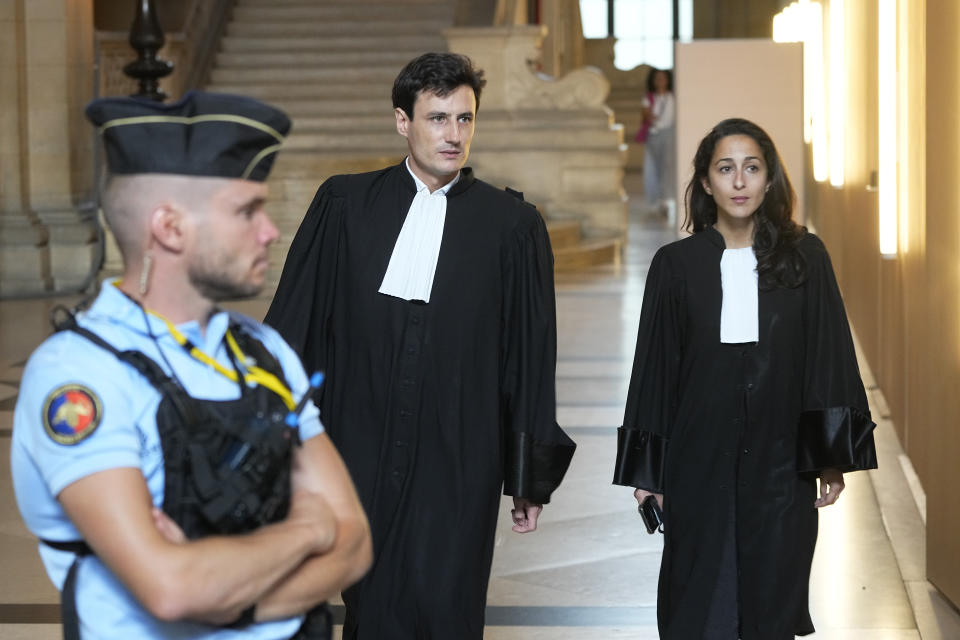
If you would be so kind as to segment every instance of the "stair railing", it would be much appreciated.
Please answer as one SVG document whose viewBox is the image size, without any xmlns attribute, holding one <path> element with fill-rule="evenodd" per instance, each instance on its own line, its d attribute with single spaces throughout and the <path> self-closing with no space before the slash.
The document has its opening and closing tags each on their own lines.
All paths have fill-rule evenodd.
<svg viewBox="0 0 960 640">
<path fill-rule="evenodd" d="M 185 27 L 185 41 L 188 48 L 184 61 L 186 65 L 183 86 L 183 90 L 200 89 L 208 84 L 221 39 L 225 32 L 235 4 L 235 0 L 194 0 Z"/>
</svg>

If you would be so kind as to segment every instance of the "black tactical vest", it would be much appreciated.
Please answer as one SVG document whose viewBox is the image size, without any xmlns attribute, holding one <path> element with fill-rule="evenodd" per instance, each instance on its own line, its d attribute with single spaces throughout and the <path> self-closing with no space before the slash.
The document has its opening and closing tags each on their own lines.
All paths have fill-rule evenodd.
<svg viewBox="0 0 960 640">
<path fill-rule="evenodd" d="M 234 400 L 217 401 L 194 398 L 155 362 L 140 351 L 121 351 L 92 332 L 77 325 L 73 316 L 55 327 L 59 330 L 71 330 L 95 343 L 138 371 L 163 396 L 155 416 L 163 454 L 165 477 L 163 511 L 181 528 L 189 540 L 212 535 L 242 534 L 281 520 L 287 515 L 291 494 L 290 478 L 294 448 L 300 444 L 298 431 L 286 424 L 287 407 L 278 395 L 263 386 L 249 387 L 240 380 L 241 397 Z M 41 541 L 49 546 L 75 553 L 78 557 L 70 569 L 60 596 L 65 640 L 80 640 L 75 598 L 77 560 L 93 552 L 83 541 Z M 276 358 L 258 341 L 233 323 L 230 330 L 240 349 L 260 367 L 285 382 L 282 368 Z M 328 638 L 330 618 L 326 605 L 320 605 L 309 613 L 303 628 L 296 638 Z M 241 624 L 249 624 L 253 620 L 242 619 Z"/>
</svg>

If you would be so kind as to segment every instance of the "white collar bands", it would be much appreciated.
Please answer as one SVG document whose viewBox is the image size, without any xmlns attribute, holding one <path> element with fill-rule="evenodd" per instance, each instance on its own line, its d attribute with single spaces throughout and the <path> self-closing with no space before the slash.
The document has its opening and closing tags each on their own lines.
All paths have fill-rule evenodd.
<svg viewBox="0 0 960 640">
<path fill-rule="evenodd" d="M 752 246 L 740 249 L 724 249 L 720 264 L 722 291 L 722 298 L 720 324 L 720 339 L 722 343 L 738 343 L 757 342 L 759 330 L 758 287 L 757 261 Z"/>
<path fill-rule="evenodd" d="M 410 169 L 408 156 L 405 165 L 415 183 L 417 192 L 411 204 L 396 242 L 385 274 L 379 289 L 380 293 L 407 300 L 419 300 L 429 303 L 436 270 L 446 214 L 446 195 L 461 177 L 460 172 L 447 184 L 433 192 Z"/>
</svg>

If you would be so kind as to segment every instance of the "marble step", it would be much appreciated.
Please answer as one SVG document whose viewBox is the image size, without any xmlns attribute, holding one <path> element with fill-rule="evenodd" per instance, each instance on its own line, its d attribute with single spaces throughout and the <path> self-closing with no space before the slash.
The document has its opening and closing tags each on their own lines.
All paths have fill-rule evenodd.
<svg viewBox="0 0 960 640">
<path fill-rule="evenodd" d="M 378 100 L 389 109 L 392 103 L 390 98 L 393 81 L 392 76 L 389 81 L 384 81 L 373 84 L 352 84 L 346 85 L 330 82 L 318 81 L 302 84 L 238 84 L 214 83 L 207 87 L 207 91 L 246 95 L 274 103 L 287 99 L 311 99 L 317 102 L 325 102 L 329 100 L 359 99 L 366 100 Z"/>
<path fill-rule="evenodd" d="M 393 109 L 389 91 L 375 97 L 365 98 L 334 98 L 320 100 L 312 98 L 275 96 L 265 98 L 268 102 L 282 109 L 296 122 L 300 117 L 318 117 L 354 115 L 370 115 L 377 114 L 388 119 L 393 119 Z"/>
<path fill-rule="evenodd" d="M 280 37 L 284 38 L 309 37 L 320 39 L 330 36 L 390 36 L 440 34 L 441 30 L 450 26 L 450 21 L 441 19 L 415 20 L 377 20 L 343 20 L 328 22 L 295 21 L 283 22 L 244 22 L 232 21 L 227 27 L 226 36 L 231 37 Z"/>
<path fill-rule="evenodd" d="M 353 151 L 351 150 L 380 151 L 402 153 L 407 149 L 406 140 L 395 131 L 385 130 L 381 132 L 349 132 L 331 131 L 298 133 L 294 123 L 294 128 L 284 143 L 284 148 L 290 150 L 302 150 L 321 149 L 329 151 L 336 150 Z"/>
<path fill-rule="evenodd" d="M 445 41 L 439 31 L 416 34 L 346 35 L 280 37 L 224 36 L 221 40 L 222 52 L 335 52 L 340 53 L 354 51 L 388 51 L 399 50 L 446 51 Z"/>
<path fill-rule="evenodd" d="M 283 3 L 257 4 L 241 3 L 233 9 L 233 20 L 240 22 L 266 22 L 299 21 L 306 22 L 355 21 L 375 18 L 379 19 L 410 20 L 430 20 L 445 19 L 452 25 L 454 8 L 451 3 L 422 2 L 414 3 L 387 3 L 374 2 L 294 4 Z"/>
<path fill-rule="evenodd" d="M 369 4 L 378 5 L 385 4 L 384 0 L 236 0 L 236 7 L 262 7 L 289 6 L 294 7 L 323 6 L 340 6 L 363 5 Z M 411 6 L 424 5 L 446 5 L 451 4 L 451 0 L 446 0 L 442 3 L 437 0 L 403 0 L 402 4 Z"/>
<path fill-rule="evenodd" d="M 380 105 L 384 108 L 375 113 L 348 113 L 325 115 L 297 116 L 294 120 L 294 125 L 299 133 L 322 131 L 363 132 L 374 132 L 378 133 L 391 132 L 396 134 L 396 122 L 389 100 Z"/>
<path fill-rule="evenodd" d="M 324 52 L 320 51 L 308 52 L 280 51 L 220 52 L 217 57 L 216 69 L 249 68 L 320 68 L 354 66 L 361 66 L 368 68 L 383 66 L 400 68 L 401 65 L 421 54 L 424 50 L 418 47 L 387 50 L 381 49 L 370 51 L 334 51 Z"/>
<path fill-rule="evenodd" d="M 512 152 L 527 153 L 542 150 L 556 150 L 587 151 L 593 149 L 608 147 L 616 142 L 616 138 L 605 132 L 601 133 L 590 131 L 574 131 L 566 132 L 562 135 L 546 135 L 541 131 L 516 131 L 487 129 L 482 131 L 482 139 L 476 145 L 474 151 L 483 154 L 502 153 L 508 149 Z M 332 144 L 339 146 L 354 144 L 358 144 L 366 148 L 371 148 L 383 141 L 400 137 L 387 128 L 379 128 L 375 130 L 364 129 L 358 130 L 294 130 L 287 143 L 292 148 L 308 148 L 312 145 L 318 148 L 326 148 Z M 383 105 L 390 104 L 385 99 Z"/>
<path fill-rule="evenodd" d="M 326 95 L 334 95 L 339 88 L 346 90 L 351 88 L 350 95 L 370 95 L 386 86 L 388 94 L 396 77 L 406 61 L 399 61 L 389 67 L 371 67 L 315 66 L 276 68 L 214 68 L 211 78 L 211 85 L 245 85 L 249 84 L 268 85 L 288 84 L 303 87 L 317 84 L 317 91 L 322 91 Z M 365 91 L 357 92 L 357 87 L 361 87 Z"/>
<path fill-rule="evenodd" d="M 621 241 L 617 239 L 603 239 L 585 239 L 576 246 L 560 248 L 554 248 L 554 268 L 559 271 L 574 270 L 600 265 L 620 264 Z"/>
<path fill-rule="evenodd" d="M 552 247 L 555 253 L 558 249 L 574 247 L 579 245 L 582 239 L 581 224 L 578 220 L 562 220 L 560 221 L 548 220 L 546 224 Z"/>
<path fill-rule="evenodd" d="M 299 132 L 335 129 L 342 131 L 395 130 L 395 120 L 389 99 L 370 112 L 360 112 L 351 109 L 338 113 L 311 113 L 307 104 L 295 114 L 295 123 Z M 478 117 L 477 135 L 485 137 L 487 133 L 498 136 L 502 133 L 511 134 L 517 130 L 529 130 L 518 123 L 505 120 L 502 112 L 480 110 Z M 549 137 L 552 130 L 545 128 L 538 131 L 545 138 Z M 610 130 L 600 129 L 599 135 L 611 136 Z M 537 116 L 544 112 L 535 112 Z"/>
<path fill-rule="evenodd" d="M 301 151 L 285 149 L 279 154 L 270 177 L 271 197 L 294 203 L 295 210 L 301 214 L 311 200 L 318 186 L 328 177 L 339 174 L 369 172 L 397 164 L 405 158 L 405 152 L 389 154 L 377 153 L 357 153 L 327 152 L 320 150 Z"/>
</svg>

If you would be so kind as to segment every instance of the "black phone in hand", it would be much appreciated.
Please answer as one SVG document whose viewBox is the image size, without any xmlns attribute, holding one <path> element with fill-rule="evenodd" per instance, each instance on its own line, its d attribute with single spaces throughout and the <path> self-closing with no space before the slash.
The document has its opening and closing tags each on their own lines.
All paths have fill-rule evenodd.
<svg viewBox="0 0 960 640">
<path fill-rule="evenodd" d="M 650 494 L 639 505 L 638 509 L 648 533 L 651 534 L 659 530 L 663 534 L 663 515 L 662 510 L 654 495 Z"/>
</svg>

